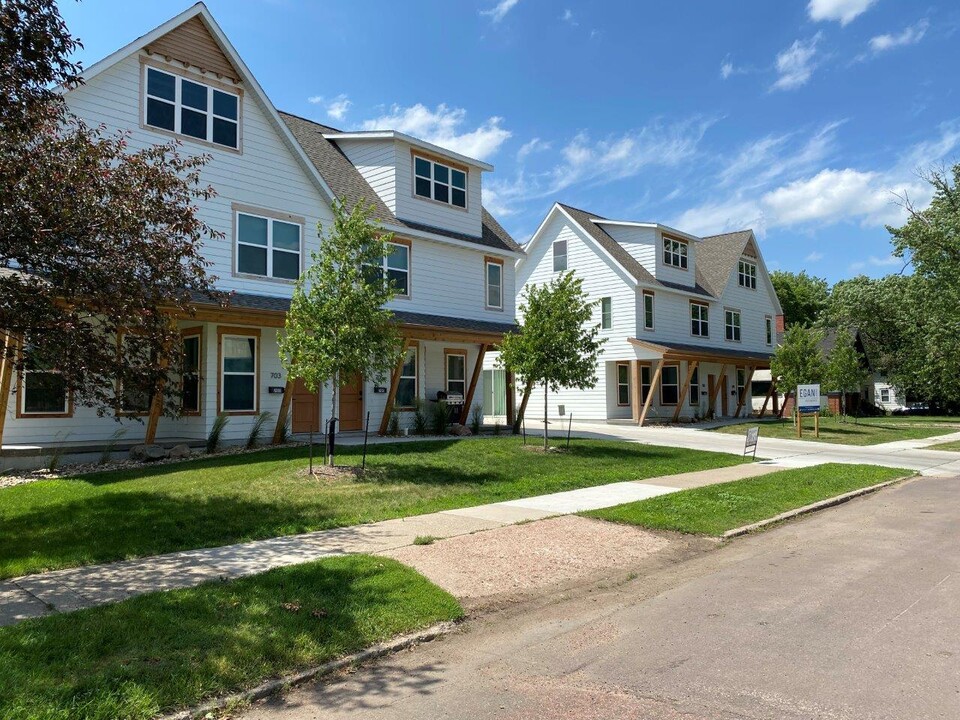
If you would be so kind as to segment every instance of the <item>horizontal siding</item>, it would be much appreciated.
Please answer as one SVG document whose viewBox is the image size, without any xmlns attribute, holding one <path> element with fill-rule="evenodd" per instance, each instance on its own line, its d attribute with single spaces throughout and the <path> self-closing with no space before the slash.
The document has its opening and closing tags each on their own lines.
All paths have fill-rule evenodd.
<svg viewBox="0 0 960 720">
<path fill-rule="evenodd" d="M 619 243 L 647 270 L 654 276 L 657 271 L 656 263 L 657 259 L 658 240 L 657 231 L 653 228 L 609 225 L 605 224 L 600 226 Z"/>
<path fill-rule="evenodd" d="M 337 144 L 355 167 L 392 212 L 396 215 L 397 209 L 396 190 L 397 160 L 396 143 L 389 140 L 338 140 Z"/>
</svg>

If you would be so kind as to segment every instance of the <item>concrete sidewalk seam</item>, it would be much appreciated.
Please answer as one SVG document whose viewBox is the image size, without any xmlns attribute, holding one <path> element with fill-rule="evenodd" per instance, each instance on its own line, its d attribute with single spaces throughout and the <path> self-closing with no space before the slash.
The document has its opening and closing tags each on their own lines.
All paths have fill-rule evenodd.
<svg viewBox="0 0 960 720">
<path fill-rule="evenodd" d="M 779 514 L 773 517 L 723 532 L 722 538 L 727 539 L 744 535 L 765 527 L 797 517 L 839 505 L 856 498 L 873 493 L 895 484 L 905 481 L 916 476 L 904 476 L 836 496 Z"/>
<path fill-rule="evenodd" d="M 324 677 L 340 670 L 351 667 L 451 634 L 460 628 L 461 622 L 443 622 L 420 631 L 408 634 L 383 642 L 344 657 L 295 673 L 282 676 L 262 683 L 248 690 L 219 697 L 200 705 L 173 713 L 159 716 L 158 720 L 191 720 L 237 705 L 251 703 L 268 697 L 289 688 L 303 684 L 311 680 Z"/>
</svg>

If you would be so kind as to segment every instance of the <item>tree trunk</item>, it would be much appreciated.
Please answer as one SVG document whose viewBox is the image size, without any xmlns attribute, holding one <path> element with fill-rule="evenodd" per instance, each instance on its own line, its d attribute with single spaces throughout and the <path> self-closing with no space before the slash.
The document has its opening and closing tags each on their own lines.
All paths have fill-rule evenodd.
<svg viewBox="0 0 960 720">
<path fill-rule="evenodd" d="M 331 410 L 330 425 L 327 441 L 329 445 L 329 463 L 330 467 L 335 467 L 335 446 L 336 430 L 337 404 L 339 389 L 339 371 L 334 373 L 333 382 L 333 386 Z"/>
<path fill-rule="evenodd" d="M 548 398 L 549 384 L 545 381 L 544 385 L 545 389 L 544 402 L 544 442 L 543 446 L 545 452 L 548 448 Z"/>
</svg>

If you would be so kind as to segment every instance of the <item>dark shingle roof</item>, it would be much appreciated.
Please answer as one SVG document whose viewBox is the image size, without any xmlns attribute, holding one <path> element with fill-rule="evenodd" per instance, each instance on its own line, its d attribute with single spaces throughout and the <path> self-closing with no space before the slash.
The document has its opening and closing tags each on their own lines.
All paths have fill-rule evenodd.
<svg viewBox="0 0 960 720">
<path fill-rule="evenodd" d="M 280 115 L 330 188 L 337 197 L 344 199 L 348 207 L 352 208 L 361 201 L 372 207 L 371 217 L 379 222 L 443 236 L 495 249 L 523 253 L 522 249 L 488 212 L 482 207 L 482 233 L 479 237 L 426 225 L 396 217 L 367 182 L 336 144 L 325 138 L 323 134 L 336 133 L 336 129 L 281 111 Z"/>
<path fill-rule="evenodd" d="M 698 278 L 710 291 L 713 295 L 719 297 L 723 292 L 739 259 L 742 255 L 745 247 L 752 234 L 752 230 L 743 230 L 735 232 L 703 237 L 701 242 L 697 246 L 697 270 Z"/>
<path fill-rule="evenodd" d="M 676 353 L 705 354 L 720 358 L 728 358 L 732 360 L 761 359 L 766 360 L 772 358 L 773 352 L 740 350 L 727 348 L 719 348 L 701 345 L 682 343 L 664 342 L 658 340 L 648 342 Z"/>
</svg>

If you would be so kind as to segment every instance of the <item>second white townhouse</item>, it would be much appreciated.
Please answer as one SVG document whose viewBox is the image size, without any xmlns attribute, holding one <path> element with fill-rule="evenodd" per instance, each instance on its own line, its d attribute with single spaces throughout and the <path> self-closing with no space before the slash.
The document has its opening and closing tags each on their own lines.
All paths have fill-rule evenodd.
<svg viewBox="0 0 960 720">
<path fill-rule="evenodd" d="M 371 432 L 385 429 L 392 408 L 399 408 L 406 424 L 416 401 L 431 402 L 443 394 L 456 401 L 460 420 L 483 395 L 483 357 L 515 326 L 515 263 L 524 252 L 481 204 L 482 178 L 493 166 L 396 131 L 342 132 L 293 115 L 278 112 L 205 6 L 199 3 L 87 69 L 83 85 L 65 94 L 70 110 L 91 125 L 128 133 L 131 149 L 178 139 L 183 153 L 207 153 L 212 157 L 201 176 L 218 194 L 198 207 L 202 220 L 224 236 L 207 241 L 203 250 L 218 289 L 234 293 L 228 307 L 198 302 L 195 315 L 178 319 L 187 371 L 183 384 L 182 417 L 175 419 L 150 414 L 151 399 L 124 394 L 119 386 L 114 416 L 99 417 L 94 410 L 76 405 L 53 370 L 27 372 L 9 382 L 10 392 L 0 403 L 0 438 L 5 454 L 50 446 L 105 442 L 121 427 L 125 442 L 196 442 L 205 439 L 218 415 L 230 416 L 224 439 L 243 440 L 259 412 L 269 411 L 279 423 L 287 413 L 294 433 L 322 430 L 331 408 L 331 388 L 313 394 L 287 378 L 278 358 L 277 334 L 283 327 L 295 281 L 323 241 L 316 228 L 332 226 L 331 202 L 343 198 L 350 209 L 359 201 L 373 207 L 373 218 L 394 235 L 391 252 L 383 261 L 385 274 L 396 281 L 401 293 L 391 304 L 405 340 L 405 357 L 383 383 L 364 377 L 349 378 L 338 391 L 342 430 L 362 430 L 369 412 Z"/>
<path fill-rule="evenodd" d="M 737 416 L 751 411 L 751 378 L 756 369 L 768 369 L 775 346 L 778 318 L 783 314 L 753 231 L 747 230 L 701 238 L 657 223 L 611 220 L 557 202 L 524 249 L 527 254 L 517 262 L 518 297 L 530 285 L 547 283 L 562 273 L 574 272 L 594 305 L 594 319 L 606 339 L 597 369 L 598 384 L 588 390 L 559 390 L 548 397 L 548 415 L 553 418 L 572 415 L 577 420 L 604 420 L 676 422 L 681 419 Z"/>
</svg>

